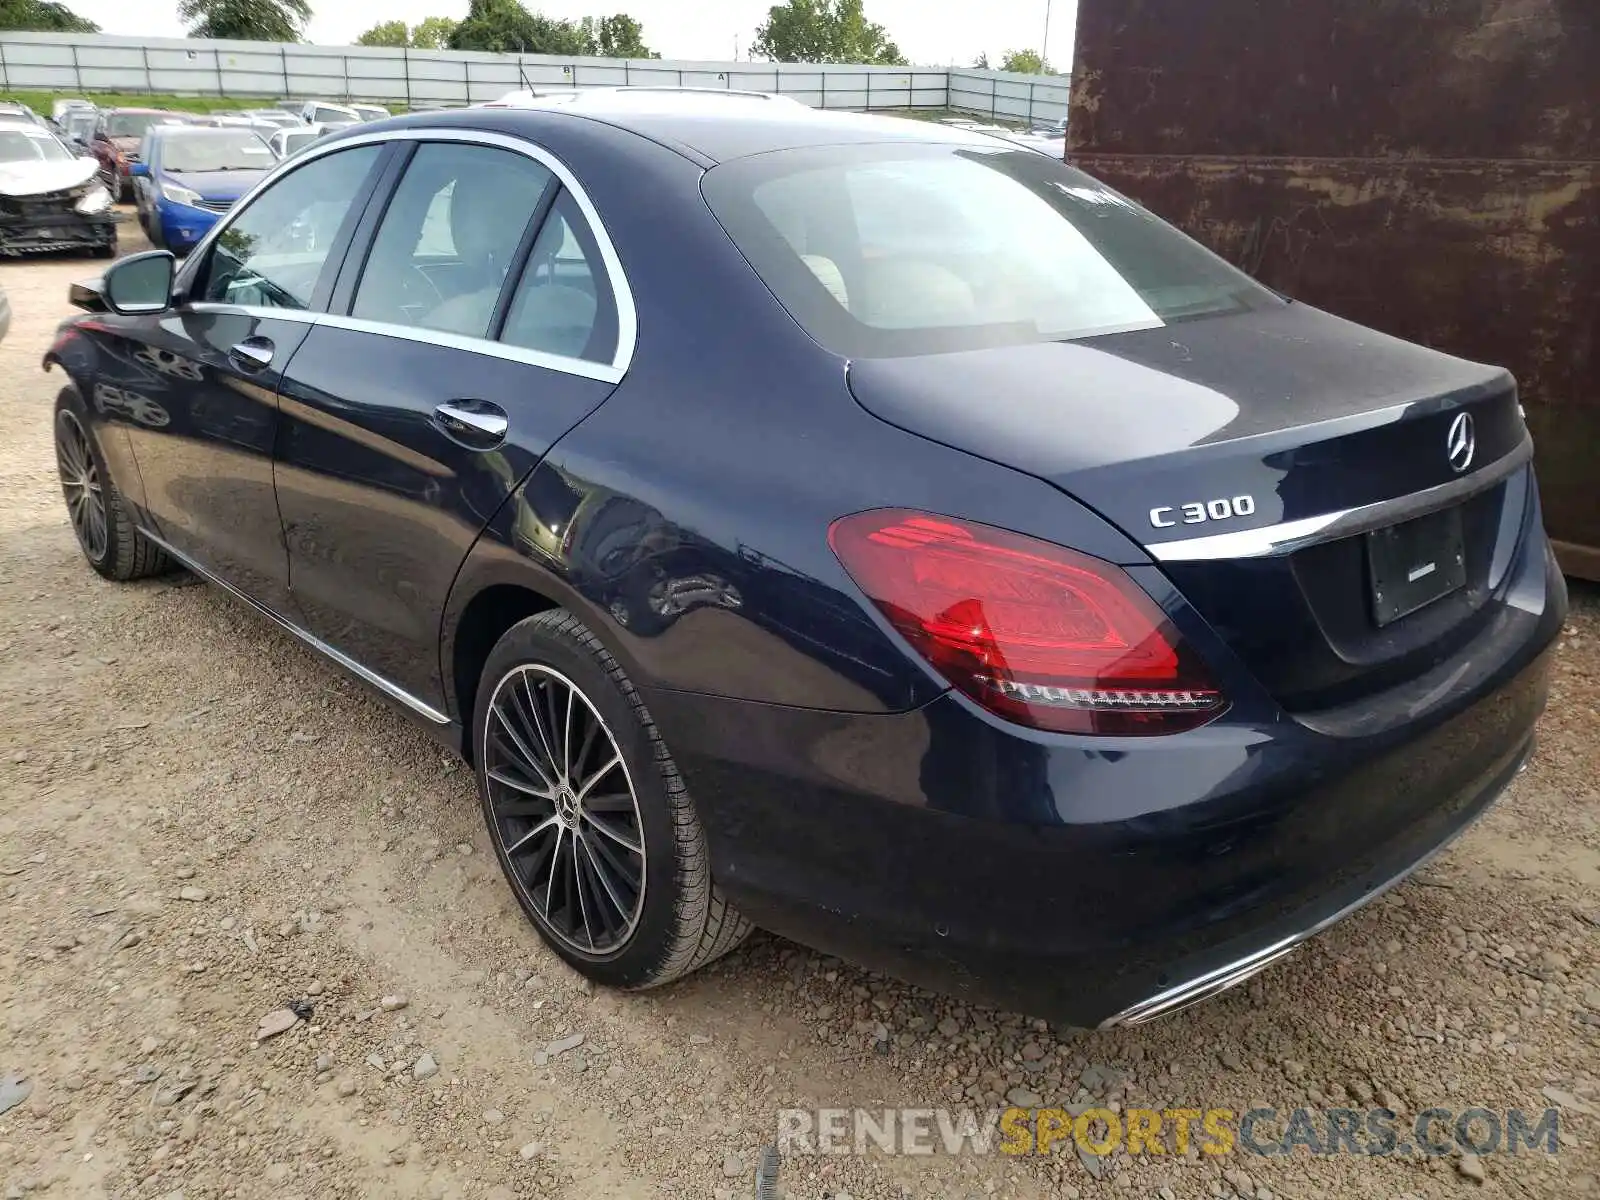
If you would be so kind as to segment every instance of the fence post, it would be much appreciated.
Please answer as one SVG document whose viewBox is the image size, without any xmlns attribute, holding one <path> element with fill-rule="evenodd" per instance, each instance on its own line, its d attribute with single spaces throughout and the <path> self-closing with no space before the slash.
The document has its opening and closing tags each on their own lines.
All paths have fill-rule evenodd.
<svg viewBox="0 0 1600 1200">
<path fill-rule="evenodd" d="M 348 55 L 341 55 L 341 61 L 342 81 L 344 86 L 343 95 L 344 99 L 349 100 L 355 98 L 351 89 L 351 83 L 349 71 L 349 60 Z"/>
<path fill-rule="evenodd" d="M 81 92 L 83 90 L 83 86 L 77 46 L 75 42 L 70 44 L 73 65 L 76 89 Z"/>
<path fill-rule="evenodd" d="M 148 46 L 141 45 L 141 51 L 142 61 L 146 83 L 146 91 L 150 93 L 154 93 L 153 77 L 151 71 L 149 59 Z"/>
<path fill-rule="evenodd" d="M 866 76 L 865 105 L 865 111 L 870 111 L 872 107 L 872 100 L 871 96 L 872 88 L 872 77 L 873 73 L 869 67 Z"/>
<path fill-rule="evenodd" d="M 1028 109 L 1028 115 L 1027 117 L 1030 128 L 1034 125 L 1034 121 L 1035 83 L 1029 82 Z"/>
<path fill-rule="evenodd" d="M 825 66 L 820 70 L 821 88 L 821 99 L 820 108 L 825 110 L 827 106 L 827 83 L 828 75 Z"/>
<path fill-rule="evenodd" d="M 629 62 L 624 59 L 624 87 L 631 86 L 629 66 Z"/>
<path fill-rule="evenodd" d="M 402 47 L 404 85 L 406 104 L 408 111 L 412 106 L 409 67 L 409 48 Z"/>
<path fill-rule="evenodd" d="M 223 77 L 220 51 L 214 48 L 213 52 L 214 68 L 217 79 L 217 94 L 224 97 L 226 93 Z"/>
<path fill-rule="evenodd" d="M 991 77 L 991 120 L 993 121 L 997 116 L 997 79 Z"/>
<path fill-rule="evenodd" d="M 470 70 L 471 64 L 471 59 L 463 59 L 464 95 L 465 102 L 469 105 L 472 103 L 471 90 L 471 74 Z"/>
<path fill-rule="evenodd" d="M 283 99 L 287 101 L 293 98 L 290 88 L 287 64 L 286 48 L 280 44 L 280 67 L 283 89 Z"/>
<path fill-rule="evenodd" d="M 5 45 L 3 40 L 0 40 L 0 85 L 9 90 L 10 86 L 9 75 L 9 69 L 5 59 Z"/>
</svg>

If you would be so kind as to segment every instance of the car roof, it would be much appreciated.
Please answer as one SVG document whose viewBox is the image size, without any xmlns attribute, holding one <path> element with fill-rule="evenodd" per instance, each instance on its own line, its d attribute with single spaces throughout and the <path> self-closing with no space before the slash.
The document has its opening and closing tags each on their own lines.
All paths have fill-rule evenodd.
<svg viewBox="0 0 1600 1200">
<path fill-rule="evenodd" d="M 517 112 L 559 113 L 618 126 L 716 162 L 785 148 L 898 141 L 994 147 L 998 138 L 930 121 L 814 109 L 788 96 L 693 88 L 617 87 L 549 93 L 514 93 L 499 102 L 472 110 L 427 115 L 421 119 L 429 124 L 473 123 L 465 113 L 480 112 L 498 128 L 515 121 Z"/>
</svg>

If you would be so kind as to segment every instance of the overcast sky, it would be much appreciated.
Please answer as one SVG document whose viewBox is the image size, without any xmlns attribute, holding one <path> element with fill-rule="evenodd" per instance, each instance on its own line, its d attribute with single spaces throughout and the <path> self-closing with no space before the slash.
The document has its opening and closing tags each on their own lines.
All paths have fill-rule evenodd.
<svg viewBox="0 0 1600 1200">
<path fill-rule="evenodd" d="M 1006 50 L 1038 47 L 1044 32 L 1046 4 L 1051 3 L 1048 57 L 1057 70 L 1070 66 L 1076 0 L 866 0 L 867 16 L 883 25 L 912 63 L 966 65 L 984 51 L 996 67 Z M 552 16 L 573 18 L 625 10 L 643 23 L 646 43 L 669 58 L 725 60 L 733 56 L 736 41 L 740 58 L 746 58 L 757 25 L 763 21 L 771 0 L 545 0 L 527 6 Z M 414 23 L 429 15 L 464 16 L 468 0 L 310 0 L 316 14 L 309 28 L 309 41 L 325 44 L 345 44 L 379 21 L 399 18 Z M 66 0 L 68 7 L 99 24 L 106 33 L 140 36 L 182 36 L 183 30 L 176 17 L 177 0 Z"/>
</svg>

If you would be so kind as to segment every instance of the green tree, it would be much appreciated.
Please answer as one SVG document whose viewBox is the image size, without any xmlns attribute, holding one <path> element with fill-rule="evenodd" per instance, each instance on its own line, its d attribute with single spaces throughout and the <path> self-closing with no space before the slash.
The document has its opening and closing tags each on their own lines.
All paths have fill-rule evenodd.
<svg viewBox="0 0 1600 1200">
<path fill-rule="evenodd" d="M 458 22 L 451 18 L 434 16 L 425 19 L 412 28 L 410 45 L 416 48 L 443 49 L 449 46 L 451 36 Z"/>
<path fill-rule="evenodd" d="M 98 25 L 77 15 L 62 4 L 47 0 L 0 0 L 0 30 L 97 33 L 101 30 Z"/>
<path fill-rule="evenodd" d="M 862 0 L 789 0 L 786 4 L 770 7 L 767 21 L 758 27 L 751 54 L 777 62 L 819 62 L 903 65 L 907 62 L 882 25 L 866 20 Z"/>
<path fill-rule="evenodd" d="M 650 50 L 643 40 L 641 23 L 629 15 L 620 13 L 609 17 L 583 19 L 579 28 L 587 43 L 587 53 L 609 58 L 659 58 L 660 54 Z"/>
<path fill-rule="evenodd" d="M 1049 74 L 1054 73 L 1049 63 L 1036 51 L 1025 49 L 1009 51 L 1004 57 L 1000 69 L 1009 72 L 1032 74 Z"/>
<path fill-rule="evenodd" d="M 188 37 L 285 42 L 301 41 L 302 31 L 313 14 L 308 0 L 179 0 L 178 16 L 188 27 Z"/>
<path fill-rule="evenodd" d="M 468 15 L 450 33 L 449 44 L 451 49 L 554 55 L 582 55 L 590 52 L 581 27 L 570 21 L 555 19 L 529 12 L 518 0 L 470 0 Z"/>
<path fill-rule="evenodd" d="M 989 58 L 986 52 L 981 52 L 975 59 L 972 65 L 973 69 L 982 70 L 990 70 Z"/>
<path fill-rule="evenodd" d="M 389 20 L 378 24 L 356 37 L 356 44 L 365 46 L 402 47 L 411 45 L 411 34 L 405 22 L 400 20 Z"/>
<path fill-rule="evenodd" d="M 402 20 L 391 20 L 379 23 L 356 38 L 356 44 L 368 46 L 403 47 L 436 49 L 445 48 L 456 25 L 453 19 L 442 17 L 431 17 L 410 28 Z"/>
</svg>

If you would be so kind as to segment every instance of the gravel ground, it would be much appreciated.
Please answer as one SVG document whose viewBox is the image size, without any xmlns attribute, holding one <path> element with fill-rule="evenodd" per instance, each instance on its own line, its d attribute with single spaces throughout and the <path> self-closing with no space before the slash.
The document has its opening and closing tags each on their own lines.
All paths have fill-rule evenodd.
<svg viewBox="0 0 1600 1200">
<path fill-rule="evenodd" d="M 481 828 L 469 773 L 361 688 L 238 604 L 181 576 L 122 587 L 101 581 L 79 559 L 54 477 L 49 405 L 60 380 L 37 369 L 72 279 L 95 272 L 87 260 L 0 264 L 17 319 L 0 355 L 0 1101 L 12 1072 L 31 1081 L 31 1096 L 0 1117 L 0 1193 L 96 1197 L 747 1197 L 753 1160 L 785 1106 L 989 1106 L 1013 1099 L 1171 1108 L 1388 1102 L 1398 1110 L 1563 1106 L 1560 1153 L 1453 1158 L 1121 1156 L 858 1156 L 787 1159 L 782 1182 L 792 1198 L 1011 1197 L 1553 1197 L 1600 1195 L 1600 828 L 1595 800 L 1600 764 L 1600 592 L 1579 587 L 1537 760 L 1487 819 L 1422 875 L 1237 991 L 1153 1026 L 1096 1035 L 1053 1030 L 1019 1015 L 965 1008 L 766 936 L 683 984 L 642 998 L 594 992 L 543 949 L 502 883 Z M 291 1004 L 309 1005 L 276 1037 L 261 1020 Z"/>
</svg>

